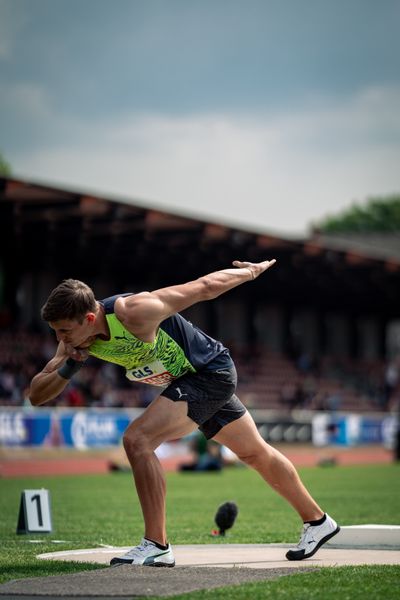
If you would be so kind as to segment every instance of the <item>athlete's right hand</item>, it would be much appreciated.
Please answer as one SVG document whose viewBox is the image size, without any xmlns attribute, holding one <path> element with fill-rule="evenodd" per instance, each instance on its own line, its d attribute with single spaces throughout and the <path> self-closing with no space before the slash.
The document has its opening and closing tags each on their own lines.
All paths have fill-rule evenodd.
<svg viewBox="0 0 400 600">
<path fill-rule="evenodd" d="M 73 347 L 73 346 L 68 344 L 64 344 L 65 350 L 67 356 L 77 361 L 85 361 L 89 356 L 88 350 Z"/>
</svg>

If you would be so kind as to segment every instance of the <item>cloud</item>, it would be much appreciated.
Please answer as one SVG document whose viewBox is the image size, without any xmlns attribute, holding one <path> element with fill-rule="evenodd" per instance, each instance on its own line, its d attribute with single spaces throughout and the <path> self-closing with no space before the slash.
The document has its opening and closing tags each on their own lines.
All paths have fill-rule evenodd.
<svg viewBox="0 0 400 600">
<path fill-rule="evenodd" d="M 20 148 L 8 156 L 17 173 L 40 180 L 124 197 L 133 201 L 137 199 L 187 213 L 236 223 L 246 227 L 292 234 L 304 234 L 308 224 L 326 214 L 342 209 L 354 200 L 360 201 L 371 195 L 381 195 L 400 190 L 400 119 L 398 109 L 400 102 L 400 86 L 368 88 L 340 101 L 319 97 L 310 98 L 308 106 L 297 113 L 273 112 L 248 115 L 214 113 L 175 117 L 158 114 L 133 114 L 101 120 L 62 119 L 40 91 L 30 89 L 30 110 L 48 130 L 33 150 Z"/>
</svg>

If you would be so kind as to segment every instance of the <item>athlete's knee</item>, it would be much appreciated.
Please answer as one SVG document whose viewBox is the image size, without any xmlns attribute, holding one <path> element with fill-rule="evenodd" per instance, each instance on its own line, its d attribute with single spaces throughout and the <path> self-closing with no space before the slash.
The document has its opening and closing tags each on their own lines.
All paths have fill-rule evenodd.
<svg viewBox="0 0 400 600">
<path fill-rule="evenodd" d="M 250 446 L 246 446 L 243 450 L 239 450 L 237 455 L 240 460 L 246 464 L 252 467 L 256 468 L 260 461 L 264 463 L 270 459 L 268 448 L 266 444 L 261 442 L 258 442 Z"/>
<path fill-rule="evenodd" d="M 149 437 L 140 427 L 133 427 L 131 426 L 124 432 L 122 442 L 123 442 L 123 446 L 128 457 L 132 459 L 142 456 L 153 451 Z"/>
</svg>

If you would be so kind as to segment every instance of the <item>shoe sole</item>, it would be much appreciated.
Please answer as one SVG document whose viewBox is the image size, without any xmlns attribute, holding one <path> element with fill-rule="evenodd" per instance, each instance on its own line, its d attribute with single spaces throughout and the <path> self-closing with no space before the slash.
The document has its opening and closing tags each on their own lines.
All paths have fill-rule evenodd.
<svg viewBox="0 0 400 600">
<path fill-rule="evenodd" d="M 336 529 L 336 530 L 321 539 L 313 550 L 307 554 L 302 555 L 301 557 L 290 555 L 289 551 L 286 555 L 286 558 L 291 561 L 298 561 L 306 559 L 311 557 L 318 551 L 320 547 L 333 537 L 340 531 L 340 527 L 338 525 Z"/>
<path fill-rule="evenodd" d="M 118 560 L 113 562 L 111 560 L 110 565 L 112 567 L 116 567 L 124 565 L 134 566 L 134 567 L 138 566 L 139 567 L 143 566 L 148 567 L 159 567 L 170 568 L 175 566 L 175 562 L 171 563 L 164 563 L 160 562 L 156 563 L 144 563 L 140 565 L 132 563 L 133 562 L 121 560 Z"/>
</svg>

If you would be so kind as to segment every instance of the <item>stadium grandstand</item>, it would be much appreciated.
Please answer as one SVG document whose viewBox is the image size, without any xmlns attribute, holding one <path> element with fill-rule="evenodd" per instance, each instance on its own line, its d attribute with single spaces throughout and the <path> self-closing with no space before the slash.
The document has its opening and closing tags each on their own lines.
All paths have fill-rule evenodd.
<svg viewBox="0 0 400 600">
<path fill-rule="evenodd" d="M 31 377 L 52 355 L 55 341 L 40 317 L 40 308 L 52 288 L 67 276 L 82 279 L 91 285 L 99 298 L 118 292 L 149 290 L 190 280 L 209 272 L 228 267 L 234 259 L 256 261 L 276 257 L 277 266 L 253 284 L 239 287 L 214 302 L 200 304 L 185 311 L 185 316 L 230 346 L 239 370 L 239 395 L 249 408 L 290 412 L 294 410 L 389 411 L 393 397 L 398 397 L 400 294 L 400 245 L 347 238 L 339 240 L 316 234 L 306 239 L 287 239 L 268 233 L 268 223 L 260 224 L 260 231 L 253 231 L 164 211 L 139 202 L 92 195 L 74 190 L 60 189 L 36 182 L 2 177 L 0 181 L 0 219 L 2 232 L 0 240 L 0 405 L 20 406 L 27 402 L 26 389 Z M 89 359 L 89 368 L 81 371 L 72 386 L 51 405 L 79 406 L 140 407 L 152 400 L 152 389 L 125 381 L 122 369 Z"/>
</svg>

